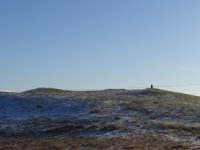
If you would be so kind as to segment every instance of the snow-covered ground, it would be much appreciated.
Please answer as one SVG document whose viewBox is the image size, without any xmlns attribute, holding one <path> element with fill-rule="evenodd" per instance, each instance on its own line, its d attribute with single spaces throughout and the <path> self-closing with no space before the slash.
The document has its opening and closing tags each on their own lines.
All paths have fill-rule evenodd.
<svg viewBox="0 0 200 150">
<path fill-rule="evenodd" d="M 47 135 L 51 134 L 56 137 L 75 136 L 104 138 L 121 137 L 126 138 L 130 136 L 134 136 L 137 133 L 144 133 L 157 134 L 176 139 L 196 142 L 197 144 L 199 142 L 200 126 L 200 98 L 192 96 L 175 93 L 159 90 L 115 90 L 93 91 L 78 92 L 68 91 L 62 91 L 55 89 L 38 89 L 20 93 L 14 93 L 0 92 L 0 136 L 22 136 L 26 135 L 31 136 Z"/>
<path fill-rule="evenodd" d="M 88 109 L 85 101 L 84 101 L 77 99 L 59 99 L 51 98 L 53 99 L 33 98 L 25 98 L 13 96 L 8 96 L 4 95 L 6 96 L 0 96 L 0 118 L 3 119 L 23 120 L 28 119 L 42 117 L 51 118 L 60 118 L 68 116 L 73 117 L 80 117 L 80 118 L 84 116 L 89 115 Z M 81 110 L 80 108 L 81 105 Z"/>
</svg>

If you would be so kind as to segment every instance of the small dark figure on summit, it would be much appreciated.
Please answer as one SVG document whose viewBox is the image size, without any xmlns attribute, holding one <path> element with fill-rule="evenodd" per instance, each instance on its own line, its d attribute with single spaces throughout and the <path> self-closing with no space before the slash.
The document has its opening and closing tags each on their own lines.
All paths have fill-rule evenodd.
<svg viewBox="0 0 200 150">
<path fill-rule="evenodd" d="M 153 84 L 151 84 L 151 89 L 153 89 Z"/>
</svg>

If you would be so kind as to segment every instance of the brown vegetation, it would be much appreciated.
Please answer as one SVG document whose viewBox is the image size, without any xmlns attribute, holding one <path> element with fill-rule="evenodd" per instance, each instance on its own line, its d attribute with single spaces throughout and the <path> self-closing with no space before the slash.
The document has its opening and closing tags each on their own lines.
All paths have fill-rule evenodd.
<svg viewBox="0 0 200 150">
<path fill-rule="evenodd" d="M 82 149 L 116 149 L 114 150 L 123 149 L 133 149 L 137 150 L 154 149 L 178 150 L 186 150 L 192 147 L 187 143 L 180 142 L 176 142 L 171 140 L 167 140 L 161 137 L 159 137 L 148 135 L 139 135 L 135 137 L 127 139 L 121 138 L 112 138 L 108 139 L 104 138 L 103 139 L 85 138 L 73 138 L 64 140 L 46 139 L 20 139 L 15 138 L 7 139 L 0 139 L 0 150 L 6 150 L 4 149 L 11 150 L 62 150 L 67 149 L 65 150 L 71 149 L 75 150 Z M 198 148 L 197 146 L 194 150 Z"/>
</svg>

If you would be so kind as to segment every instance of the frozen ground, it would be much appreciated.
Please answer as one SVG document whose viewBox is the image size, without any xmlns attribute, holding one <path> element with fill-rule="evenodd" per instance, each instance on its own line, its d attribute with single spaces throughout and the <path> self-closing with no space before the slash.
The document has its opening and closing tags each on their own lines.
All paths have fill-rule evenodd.
<svg viewBox="0 0 200 150">
<path fill-rule="evenodd" d="M 78 92 L 53 89 L 48 89 L 42 88 L 20 93 L 16 93 L 0 92 L 0 136 L 3 138 L 13 138 L 17 137 L 24 138 L 53 138 L 57 140 L 63 140 L 71 138 L 91 138 L 103 140 L 117 138 L 128 139 L 133 138 L 138 134 L 155 136 L 174 141 L 187 143 L 192 146 L 200 146 L 200 98 L 198 97 L 182 94 L 155 89 L 135 90 L 115 90 L 93 91 Z"/>
</svg>

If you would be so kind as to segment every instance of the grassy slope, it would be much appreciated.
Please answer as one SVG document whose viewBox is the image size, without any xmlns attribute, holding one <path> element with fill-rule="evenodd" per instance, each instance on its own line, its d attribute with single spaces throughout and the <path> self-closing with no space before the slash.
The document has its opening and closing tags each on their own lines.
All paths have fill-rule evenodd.
<svg viewBox="0 0 200 150">
<path fill-rule="evenodd" d="M 134 92 L 136 91 L 130 91 L 121 89 L 117 90 L 92 91 L 66 91 L 55 89 L 48 88 L 46 89 L 40 89 L 29 91 L 22 94 L 28 94 L 40 96 L 46 96 L 44 97 L 53 96 L 62 96 L 66 98 L 72 98 L 89 99 L 93 101 L 103 101 L 106 103 L 106 107 L 111 107 L 116 106 L 122 106 L 129 110 L 142 114 L 146 120 L 139 122 L 144 125 L 144 121 L 148 123 L 144 128 L 152 128 L 165 130 L 186 136 L 189 135 L 196 135 L 200 134 L 200 97 L 179 93 L 161 90 L 159 89 L 148 89 L 140 91 Z M 104 115 L 107 113 L 104 109 L 93 104 L 91 108 L 91 112 L 98 112 L 100 116 L 101 114 Z M 112 112 L 112 109 L 109 111 Z"/>
<path fill-rule="evenodd" d="M 130 117 L 136 117 L 135 122 L 142 126 L 138 128 L 144 129 L 147 131 L 152 131 L 156 133 L 168 135 L 174 134 L 178 137 L 191 137 L 198 141 L 199 141 L 200 129 L 200 97 L 157 89 L 150 89 L 134 91 L 128 90 L 115 90 L 93 91 L 66 91 L 55 89 L 38 89 L 29 91 L 18 94 L 19 96 L 26 97 L 43 97 L 47 98 L 52 97 L 62 97 L 64 98 L 88 100 L 91 101 L 90 108 L 92 113 L 94 113 L 101 120 L 102 115 L 113 118 L 113 114 L 119 120 L 125 118 L 127 114 L 120 114 L 120 116 L 116 116 L 113 112 L 116 108 L 122 107 L 124 111 L 129 111 L 136 114 Z M 133 139 L 109 139 L 111 140 L 104 139 L 100 140 L 96 139 L 76 139 L 68 141 L 60 141 L 61 145 L 69 147 L 71 146 L 78 149 L 82 147 L 91 148 L 93 149 L 96 144 L 96 148 L 103 149 L 101 146 L 104 146 L 105 149 L 112 146 L 116 149 L 122 146 L 121 148 L 140 149 L 150 148 L 151 149 L 157 148 L 164 149 L 188 149 L 191 143 L 187 144 L 176 142 L 172 140 L 168 140 L 157 137 L 154 138 L 148 135 L 143 135 Z M 41 142 L 29 140 L 26 141 L 28 145 L 33 142 L 34 142 L 33 146 L 38 143 L 40 146 Z M 111 123 L 114 123 L 115 120 L 110 119 Z M 134 125 L 134 120 L 130 125 L 130 126 Z M 111 142 L 115 145 L 109 144 Z M 42 143 L 46 143 L 43 140 Z M 6 142 L 9 143 L 9 140 Z"/>
</svg>

